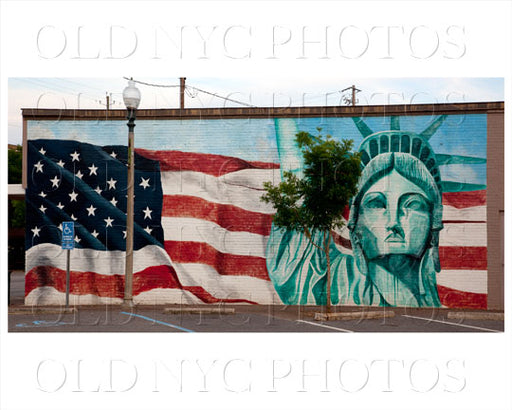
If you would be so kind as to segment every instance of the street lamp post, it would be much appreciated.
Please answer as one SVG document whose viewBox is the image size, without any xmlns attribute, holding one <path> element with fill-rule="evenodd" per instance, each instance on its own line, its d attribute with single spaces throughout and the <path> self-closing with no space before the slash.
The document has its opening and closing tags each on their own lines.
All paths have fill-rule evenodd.
<svg viewBox="0 0 512 410">
<path fill-rule="evenodd" d="M 139 105 L 141 97 L 140 92 L 135 86 L 135 82 L 131 79 L 123 92 L 123 97 L 124 103 L 127 109 L 128 129 L 128 151 L 127 156 L 128 166 L 127 189 L 126 231 L 126 252 L 125 275 L 125 280 L 124 303 L 128 305 L 133 305 L 133 255 L 134 209 L 134 132 L 136 115 L 136 111 Z"/>
</svg>

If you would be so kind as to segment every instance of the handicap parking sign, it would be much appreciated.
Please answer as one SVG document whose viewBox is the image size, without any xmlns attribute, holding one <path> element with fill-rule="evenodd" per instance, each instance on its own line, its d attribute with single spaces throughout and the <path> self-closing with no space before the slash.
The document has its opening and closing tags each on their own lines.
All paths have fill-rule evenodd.
<svg viewBox="0 0 512 410">
<path fill-rule="evenodd" d="M 66 222 L 62 222 L 62 249 L 74 249 L 74 222 L 70 221 Z"/>
</svg>

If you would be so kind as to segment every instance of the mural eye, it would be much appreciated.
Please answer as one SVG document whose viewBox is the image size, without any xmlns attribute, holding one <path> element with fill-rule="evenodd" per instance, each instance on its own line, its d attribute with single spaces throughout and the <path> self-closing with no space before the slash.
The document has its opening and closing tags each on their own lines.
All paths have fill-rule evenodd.
<svg viewBox="0 0 512 410">
<path fill-rule="evenodd" d="M 427 212 L 431 209 L 428 203 L 424 197 L 418 194 L 413 194 L 411 195 L 406 197 L 404 201 L 402 203 L 402 207 L 405 209 L 417 211 L 422 212 Z"/>
<path fill-rule="evenodd" d="M 366 197 L 363 202 L 363 208 L 370 209 L 386 209 L 387 205 L 386 201 L 383 195 L 379 193 L 375 193 L 377 194 L 371 194 Z"/>
</svg>

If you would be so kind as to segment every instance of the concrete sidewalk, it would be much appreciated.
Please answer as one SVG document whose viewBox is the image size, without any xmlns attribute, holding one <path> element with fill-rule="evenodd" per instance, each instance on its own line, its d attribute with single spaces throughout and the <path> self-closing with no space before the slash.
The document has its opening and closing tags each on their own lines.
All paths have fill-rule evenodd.
<svg viewBox="0 0 512 410">
<path fill-rule="evenodd" d="M 15 270 L 9 273 L 10 278 L 9 297 L 10 302 L 10 306 L 24 305 L 25 280 L 24 271 L 19 270 Z"/>
</svg>

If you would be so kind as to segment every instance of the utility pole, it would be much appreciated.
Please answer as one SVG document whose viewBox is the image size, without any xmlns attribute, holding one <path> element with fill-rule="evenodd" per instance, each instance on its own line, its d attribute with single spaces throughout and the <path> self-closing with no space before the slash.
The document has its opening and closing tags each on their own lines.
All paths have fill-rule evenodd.
<svg viewBox="0 0 512 410">
<path fill-rule="evenodd" d="M 103 105 L 105 106 L 107 111 L 109 111 L 111 102 L 113 104 L 116 102 L 113 100 L 111 101 L 111 99 L 112 93 L 110 93 L 106 92 L 106 102 L 104 103 L 100 100 L 97 102 L 101 105 Z"/>
<path fill-rule="evenodd" d="M 185 96 L 185 85 L 186 77 L 180 77 L 180 109 L 182 109 L 182 111 L 185 107 L 185 100 L 184 102 Z"/>
<path fill-rule="evenodd" d="M 355 87 L 355 85 L 350 86 L 352 87 L 348 87 L 344 89 L 341 91 L 342 93 L 348 90 L 351 90 L 351 99 L 350 99 L 347 97 L 343 97 L 343 101 L 344 101 L 346 105 L 350 105 L 355 106 L 358 101 L 356 98 L 356 93 L 362 91 Z"/>
</svg>

